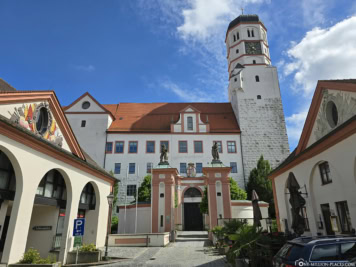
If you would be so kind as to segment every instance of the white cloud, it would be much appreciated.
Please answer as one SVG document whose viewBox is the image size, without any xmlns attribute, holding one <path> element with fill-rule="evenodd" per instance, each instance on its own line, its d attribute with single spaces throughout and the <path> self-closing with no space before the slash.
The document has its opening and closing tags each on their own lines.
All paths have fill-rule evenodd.
<svg viewBox="0 0 356 267">
<path fill-rule="evenodd" d="M 205 91 L 198 89 L 184 89 L 180 86 L 173 82 L 169 81 L 165 81 L 161 83 L 161 86 L 166 89 L 169 90 L 175 94 L 181 99 L 187 102 L 210 102 L 214 101 L 214 98 L 208 94 L 207 95 Z"/>
<path fill-rule="evenodd" d="M 96 68 L 92 65 L 73 65 L 72 67 L 76 70 L 80 71 L 91 72 L 95 71 Z"/>
<path fill-rule="evenodd" d="M 308 111 L 308 107 L 303 107 L 300 112 L 290 115 L 292 116 L 286 117 L 287 132 L 290 144 L 291 147 L 295 147 L 297 144 L 301 134 Z"/>
<path fill-rule="evenodd" d="M 316 28 L 306 33 L 305 37 L 298 43 L 293 43 L 291 48 L 287 52 L 288 58 L 286 63 L 281 61 L 281 66 L 285 76 L 292 75 L 294 83 L 292 87 L 297 95 L 296 97 L 300 96 L 300 102 L 309 103 L 316 86 L 318 80 L 341 79 L 355 78 L 356 74 L 356 49 L 353 48 L 356 41 L 356 17 L 350 17 L 340 22 L 329 28 Z M 303 104 L 294 114 L 286 118 L 288 135 L 292 147 L 299 139 L 304 123 L 308 108 Z"/>
<path fill-rule="evenodd" d="M 306 33 L 306 35 L 300 42 L 293 45 L 287 52 L 290 61 L 284 66 L 284 74 L 287 75 L 293 74 L 296 87 L 308 98 L 314 91 L 317 81 L 323 79 L 342 79 L 355 77 L 356 73 L 356 66 L 355 62 L 356 56 L 356 49 L 353 48 L 356 41 L 356 17 L 352 17 L 342 21 L 331 27 L 326 29 L 316 28 Z"/>
<path fill-rule="evenodd" d="M 327 0 L 302 0 L 301 3 L 302 10 L 303 14 L 303 19 L 304 23 L 308 26 L 313 25 L 319 25 L 325 23 L 326 19 L 325 18 L 325 11 L 328 6 L 331 2 Z"/>
</svg>

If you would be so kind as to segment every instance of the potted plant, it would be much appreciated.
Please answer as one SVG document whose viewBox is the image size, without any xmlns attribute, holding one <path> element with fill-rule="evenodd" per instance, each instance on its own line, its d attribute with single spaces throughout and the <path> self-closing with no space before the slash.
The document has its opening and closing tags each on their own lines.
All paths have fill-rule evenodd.
<svg viewBox="0 0 356 267">
<path fill-rule="evenodd" d="M 77 263 L 88 263 L 99 262 L 101 259 L 101 252 L 93 243 L 91 244 L 82 244 L 84 245 L 79 248 L 78 254 L 78 258 Z M 74 251 L 68 252 L 67 260 L 67 264 L 72 264 L 76 262 L 77 252 L 75 249 Z"/>
<path fill-rule="evenodd" d="M 260 239 L 261 235 L 261 230 L 253 226 L 247 225 L 245 224 L 239 228 L 235 234 L 228 235 L 230 240 L 235 241 L 231 248 L 228 252 L 227 257 L 229 262 L 233 263 L 237 267 L 243 267 L 248 266 L 248 262 L 255 257 L 256 253 L 256 242 Z"/>
<path fill-rule="evenodd" d="M 60 267 L 61 263 L 60 262 L 56 262 L 56 259 L 54 255 L 53 256 L 49 256 L 46 258 L 42 258 L 37 250 L 33 248 L 29 248 L 24 254 L 22 258 L 19 262 L 20 263 L 13 264 L 9 264 L 9 267 L 24 267 L 31 266 L 35 264 L 37 265 L 41 265 L 41 267 Z"/>
<path fill-rule="evenodd" d="M 224 228 L 221 226 L 215 226 L 211 231 L 213 234 L 213 243 L 215 244 L 216 248 L 220 248 L 223 244 L 224 238 Z"/>
</svg>

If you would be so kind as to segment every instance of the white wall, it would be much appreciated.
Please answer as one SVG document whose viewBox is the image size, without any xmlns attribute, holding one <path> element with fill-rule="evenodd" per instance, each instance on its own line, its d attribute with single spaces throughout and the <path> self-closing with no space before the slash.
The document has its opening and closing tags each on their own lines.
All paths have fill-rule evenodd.
<svg viewBox="0 0 356 267">
<path fill-rule="evenodd" d="M 98 165 L 102 167 L 104 164 L 105 149 L 106 137 L 106 131 L 110 117 L 108 114 L 65 114 L 77 139 L 80 145 L 86 153 L 88 153 L 91 158 L 98 163 Z M 81 123 L 84 119 L 86 122 L 86 127 L 81 127 Z"/>
<path fill-rule="evenodd" d="M 311 233 L 305 233 L 315 235 L 319 232 L 326 234 L 324 222 L 324 230 L 320 230 L 316 227 L 319 220 L 319 214 L 322 216 L 320 204 L 328 204 L 338 217 L 335 202 L 343 201 L 347 201 L 352 223 L 352 227 L 356 229 L 356 205 L 355 190 L 356 192 L 355 153 L 356 136 L 355 134 L 315 156 L 301 163 L 275 178 L 276 193 L 278 202 L 279 213 L 282 230 L 284 231 L 283 219 L 288 219 L 289 231 L 291 225 L 290 206 L 288 200 L 288 195 L 285 194 L 286 190 L 286 182 L 290 171 L 293 172 L 300 186 L 304 188 L 304 184 L 308 193 L 308 197 L 302 196 L 305 198 L 308 217 Z M 322 185 L 318 164 L 324 161 L 328 161 L 330 166 L 330 173 L 332 180 L 331 184 Z M 303 193 L 306 190 L 302 189 Z"/>
<path fill-rule="evenodd" d="M 59 213 L 59 207 L 35 205 L 33 208 L 27 241 L 26 248 L 26 252 L 30 247 L 37 249 L 42 257 L 46 258 L 49 254 L 52 247 L 53 238 L 56 233 L 56 229 Z M 33 230 L 33 226 L 52 226 L 52 230 Z"/>
<path fill-rule="evenodd" d="M 119 221 L 118 226 L 118 234 L 124 234 L 135 233 L 135 229 L 136 209 L 134 208 L 127 208 L 126 211 L 126 227 L 125 224 L 125 210 L 124 206 L 120 206 L 118 217 Z M 137 211 L 138 216 L 137 219 L 137 233 L 150 233 L 151 231 L 151 208 L 149 207 L 139 207 Z"/>
</svg>

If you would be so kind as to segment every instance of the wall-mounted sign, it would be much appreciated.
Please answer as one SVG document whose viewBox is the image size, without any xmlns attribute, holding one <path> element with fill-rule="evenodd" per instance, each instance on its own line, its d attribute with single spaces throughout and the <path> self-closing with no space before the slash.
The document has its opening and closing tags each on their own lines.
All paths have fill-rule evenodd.
<svg viewBox="0 0 356 267">
<path fill-rule="evenodd" d="M 36 231 L 41 231 L 52 230 L 52 226 L 34 226 L 32 229 Z"/>
</svg>

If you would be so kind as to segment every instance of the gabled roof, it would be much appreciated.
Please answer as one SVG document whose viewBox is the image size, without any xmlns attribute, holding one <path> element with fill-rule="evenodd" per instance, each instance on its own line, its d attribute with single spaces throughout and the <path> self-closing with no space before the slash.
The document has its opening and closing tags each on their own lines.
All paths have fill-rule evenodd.
<svg viewBox="0 0 356 267">
<path fill-rule="evenodd" d="M 356 79 L 350 79 L 348 80 L 322 80 L 318 81 L 317 85 L 311 104 L 303 129 L 301 135 L 298 145 L 296 149 L 296 155 L 298 154 L 307 147 L 307 144 L 311 134 L 313 126 L 317 117 L 321 102 L 322 102 L 322 94 L 323 90 L 327 89 L 343 91 L 356 92 Z"/>
<path fill-rule="evenodd" d="M 114 112 L 115 120 L 111 125 L 107 132 L 145 132 L 170 133 L 171 129 L 171 123 L 175 123 L 179 120 L 180 112 L 189 106 L 200 112 L 200 118 L 203 123 L 209 123 L 211 133 L 239 133 L 240 131 L 234 112 L 230 103 L 121 103 L 118 105 L 104 105 L 104 107 Z"/>
<path fill-rule="evenodd" d="M 317 85 L 307 117 L 302 132 L 301 137 L 297 146 L 293 152 L 277 167 L 270 173 L 269 177 L 273 178 L 286 171 L 296 165 L 318 154 L 348 137 L 356 132 L 356 114 L 342 124 L 337 127 L 315 142 L 308 147 L 307 148 L 308 141 L 312 132 L 313 126 L 317 117 L 320 106 L 322 101 L 323 91 L 327 89 L 352 92 L 356 92 L 356 79 L 350 79 L 348 80 L 319 80 Z"/>
<path fill-rule="evenodd" d="M 0 104 L 6 104 L 31 102 L 42 101 L 47 101 L 49 105 L 51 111 L 62 133 L 64 138 L 73 154 L 82 159 L 85 160 L 85 157 L 67 120 L 59 103 L 54 91 L 10 91 L 6 92 L 0 92 Z"/>
<path fill-rule="evenodd" d="M 90 92 L 87 92 L 85 93 L 69 105 L 67 106 L 63 106 L 63 111 L 64 109 L 65 113 L 70 113 L 69 110 L 72 107 L 81 100 L 85 97 L 87 96 L 93 100 L 103 111 L 103 113 L 107 113 L 108 114 L 114 119 L 114 116 L 112 112 L 97 101 L 93 96 L 88 93 Z M 75 113 L 74 111 L 73 113 Z"/>
</svg>

